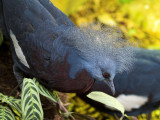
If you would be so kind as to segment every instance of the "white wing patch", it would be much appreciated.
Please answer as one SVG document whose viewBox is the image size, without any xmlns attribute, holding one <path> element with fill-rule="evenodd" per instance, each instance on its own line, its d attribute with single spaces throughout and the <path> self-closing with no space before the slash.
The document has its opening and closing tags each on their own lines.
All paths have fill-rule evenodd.
<svg viewBox="0 0 160 120">
<path fill-rule="evenodd" d="M 11 29 L 10 31 L 10 36 L 13 42 L 13 43 L 15 50 L 17 56 L 21 62 L 23 64 L 27 67 L 30 68 L 25 57 L 21 48 L 18 43 L 18 40 L 17 40 L 15 35 L 13 33 Z"/>
<path fill-rule="evenodd" d="M 117 99 L 118 101 L 122 103 L 125 109 L 125 110 L 129 112 L 130 111 L 132 111 L 132 109 L 137 109 L 141 107 L 143 105 L 148 101 L 148 98 L 143 96 L 131 95 L 126 95 L 122 94 L 118 96 Z"/>
</svg>

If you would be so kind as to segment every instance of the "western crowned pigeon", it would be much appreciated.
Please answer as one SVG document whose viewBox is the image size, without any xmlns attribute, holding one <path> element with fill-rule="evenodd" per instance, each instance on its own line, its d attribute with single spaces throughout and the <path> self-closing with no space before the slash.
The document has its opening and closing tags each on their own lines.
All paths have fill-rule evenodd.
<svg viewBox="0 0 160 120">
<path fill-rule="evenodd" d="M 87 93 L 91 91 L 102 91 L 111 94 L 115 92 L 113 81 L 116 74 L 124 71 L 128 71 L 131 67 L 133 62 L 134 54 L 132 47 L 128 46 L 127 42 L 119 42 L 121 38 L 117 38 L 110 34 L 110 32 L 106 30 L 86 29 L 80 29 L 74 25 L 68 17 L 57 8 L 48 0 L 2 0 L 3 12 L 4 20 L 7 32 L 11 39 L 12 52 L 14 64 L 13 68 L 15 77 L 19 82 L 23 80 L 23 75 L 31 77 L 36 77 L 41 83 L 47 87 L 58 91 L 65 92 Z M 99 84 L 104 84 L 100 87 Z"/>
</svg>

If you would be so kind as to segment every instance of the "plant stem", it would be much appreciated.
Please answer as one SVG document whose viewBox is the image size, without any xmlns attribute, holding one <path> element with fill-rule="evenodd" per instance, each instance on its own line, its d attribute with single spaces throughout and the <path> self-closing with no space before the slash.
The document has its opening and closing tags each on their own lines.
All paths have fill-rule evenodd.
<svg viewBox="0 0 160 120">
<path fill-rule="evenodd" d="M 23 80 L 10 92 L 9 96 L 11 96 L 18 88 L 21 84 L 22 84 Z"/>
</svg>

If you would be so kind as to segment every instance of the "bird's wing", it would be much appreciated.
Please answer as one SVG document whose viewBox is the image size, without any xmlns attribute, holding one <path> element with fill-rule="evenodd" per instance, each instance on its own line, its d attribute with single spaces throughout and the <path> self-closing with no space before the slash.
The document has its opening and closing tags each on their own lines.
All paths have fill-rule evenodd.
<svg viewBox="0 0 160 120">
<path fill-rule="evenodd" d="M 73 22 L 62 12 L 52 4 L 50 0 L 39 0 L 42 5 L 46 8 L 55 19 L 58 25 L 64 24 L 74 26 Z"/>
<path fill-rule="evenodd" d="M 18 51 L 16 55 L 17 55 L 20 60 L 20 61 L 28 64 L 27 67 L 31 67 L 34 71 L 41 72 L 41 75 L 47 68 L 48 70 L 48 66 L 51 66 L 50 61 L 50 60 L 52 56 L 62 58 L 61 53 L 56 52 L 59 51 L 54 47 L 53 46 L 53 42 L 59 38 L 68 27 L 64 24 L 58 25 L 58 22 L 56 21 L 56 17 L 52 16 L 52 14 L 37 0 L 13 0 L 15 1 L 7 0 L 3 0 L 3 5 L 5 20 L 6 25 L 12 39 L 12 42 L 17 41 L 13 47 L 18 46 L 17 49 L 13 48 Z M 64 53 L 65 49 L 62 49 L 64 50 L 60 52 Z M 59 46 L 56 47 L 62 47 L 64 46 L 60 46 L 60 42 L 59 44 Z"/>
</svg>

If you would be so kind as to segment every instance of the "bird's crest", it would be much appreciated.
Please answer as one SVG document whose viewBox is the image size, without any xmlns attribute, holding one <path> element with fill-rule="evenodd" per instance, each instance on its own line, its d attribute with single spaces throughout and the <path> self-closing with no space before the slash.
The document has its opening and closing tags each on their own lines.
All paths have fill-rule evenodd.
<svg viewBox="0 0 160 120">
<path fill-rule="evenodd" d="M 122 34 L 118 30 L 112 30 L 115 28 L 111 27 L 105 28 L 97 30 L 95 27 L 90 27 L 84 28 L 84 27 L 79 29 L 76 27 L 72 27 L 67 30 L 66 31 L 63 36 L 65 38 L 63 42 L 71 47 L 76 50 L 78 54 L 86 60 L 89 60 L 95 62 L 102 62 L 103 60 L 110 59 L 115 61 L 118 67 L 116 72 L 118 73 L 124 71 L 130 70 L 131 67 L 134 61 L 134 57 L 133 44 L 134 43 L 130 42 L 123 38 Z"/>
</svg>

